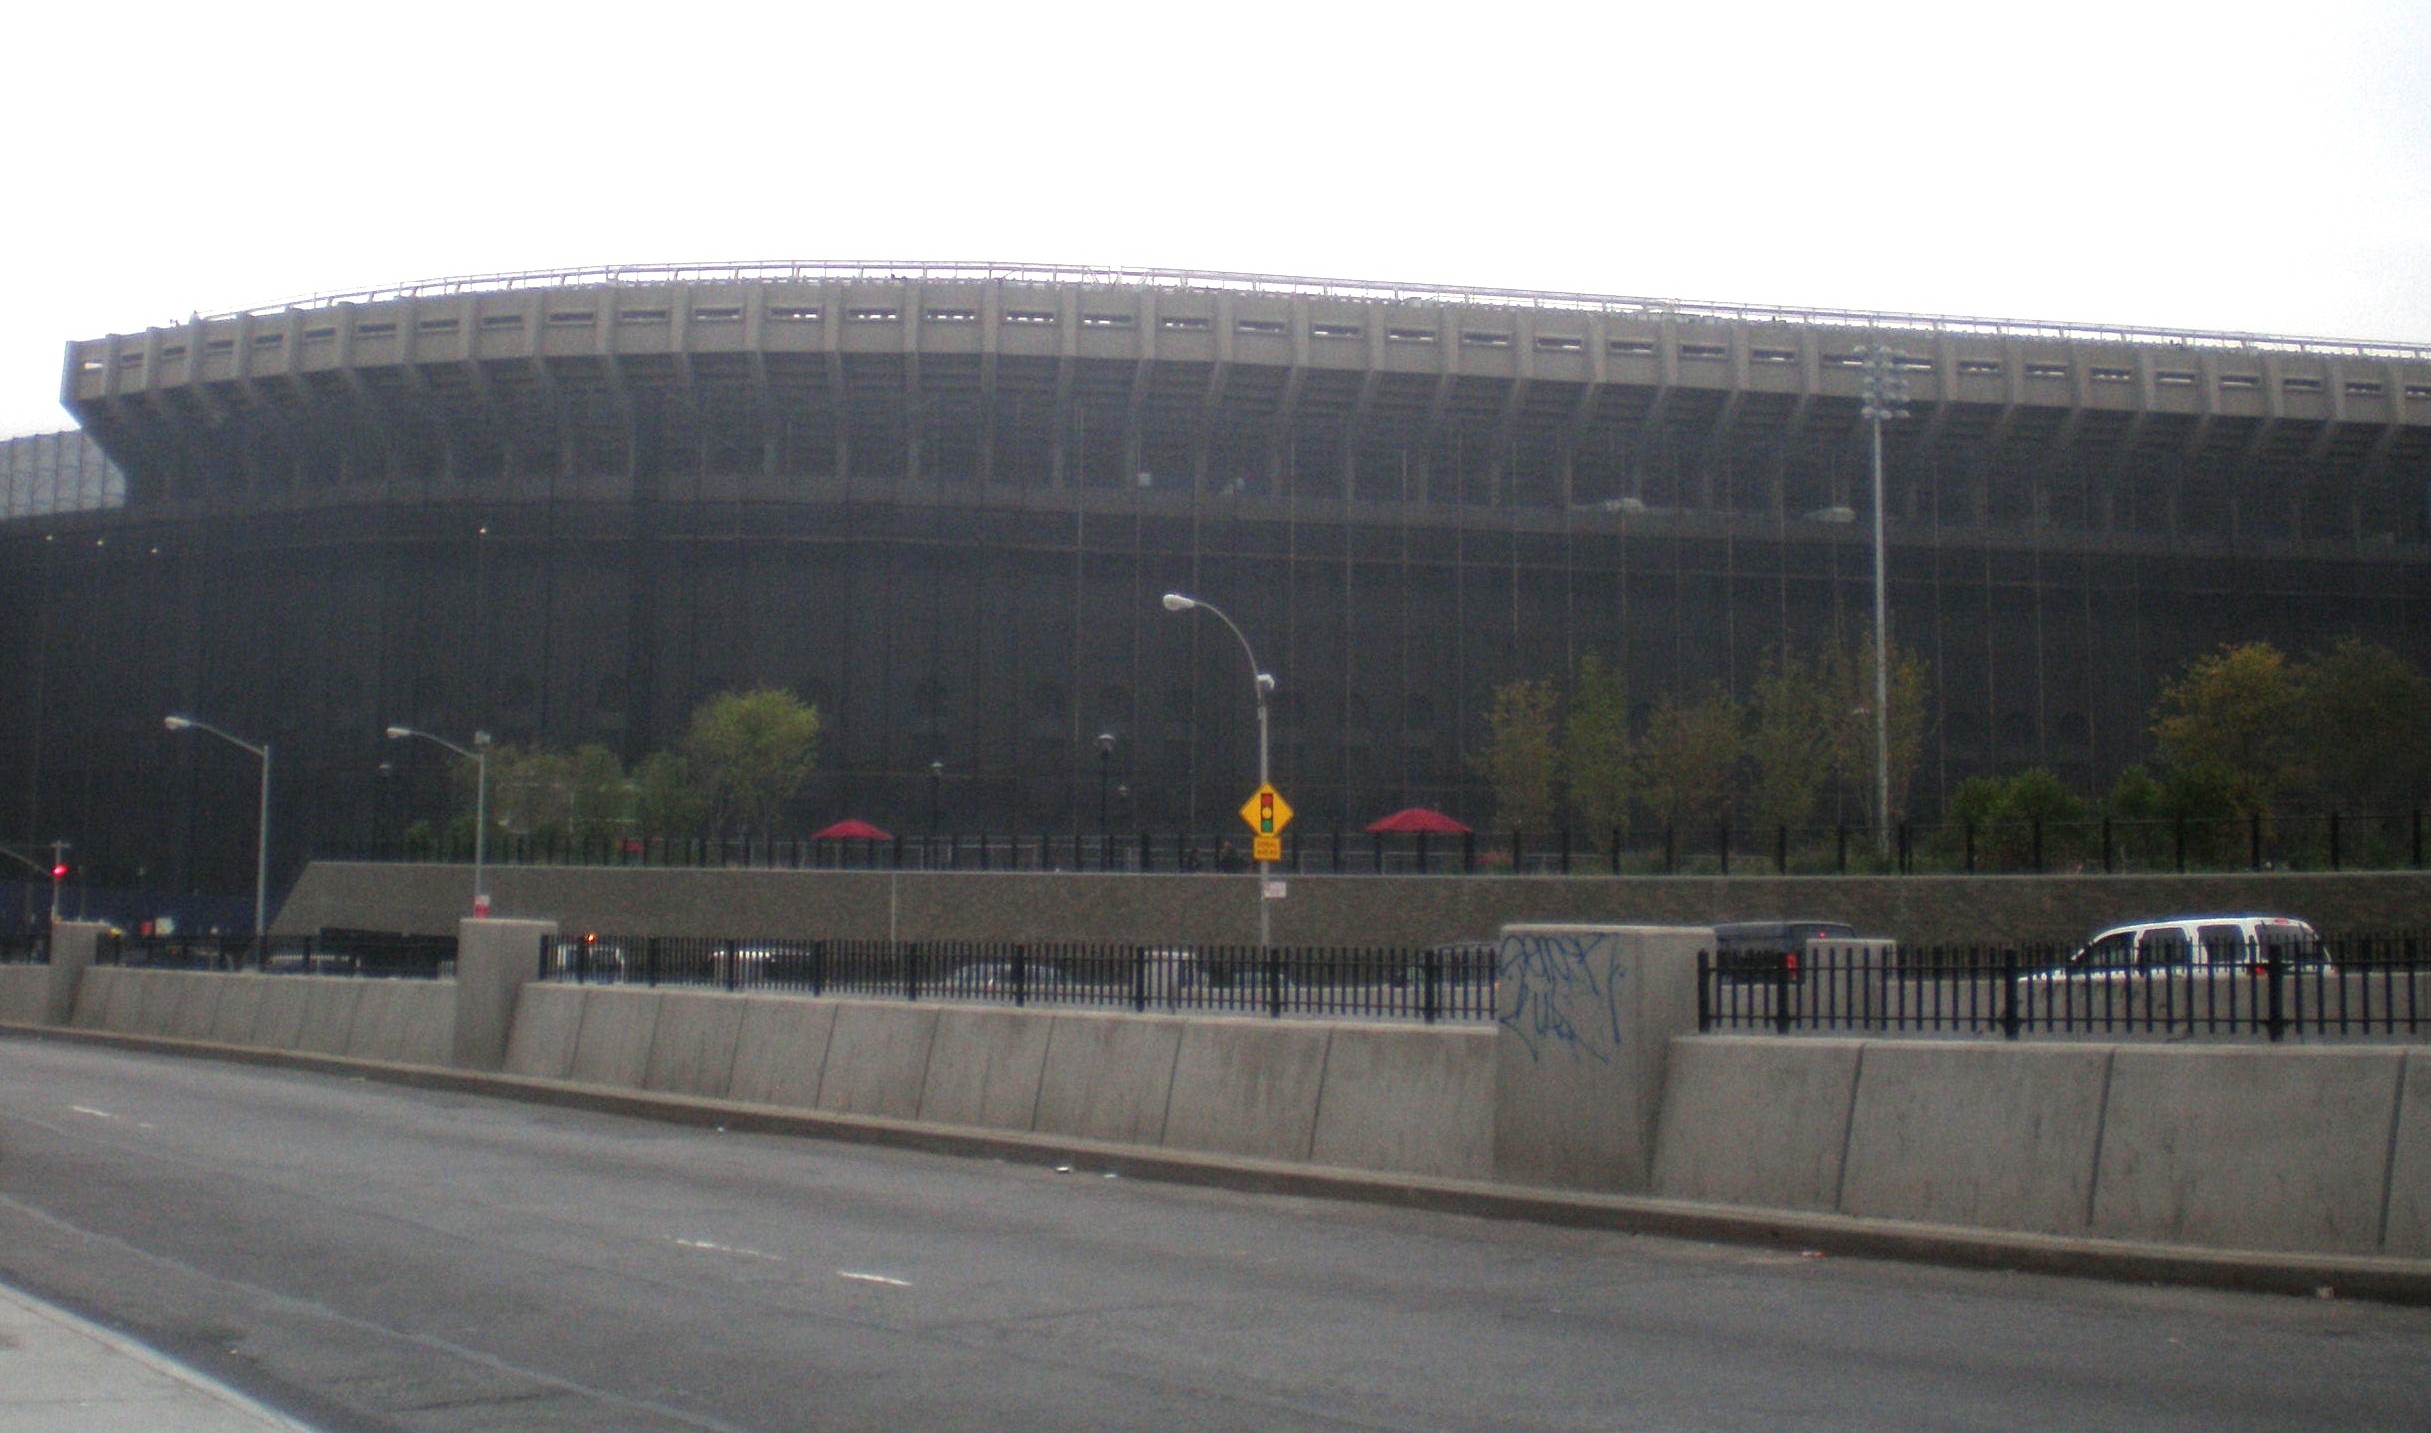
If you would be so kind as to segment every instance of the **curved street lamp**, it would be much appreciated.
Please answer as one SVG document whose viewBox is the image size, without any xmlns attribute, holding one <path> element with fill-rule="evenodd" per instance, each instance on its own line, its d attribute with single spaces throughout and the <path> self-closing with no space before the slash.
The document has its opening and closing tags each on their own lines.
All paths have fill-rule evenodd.
<svg viewBox="0 0 2431 1433">
<path fill-rule="evenodd" d="M 475 762 L 477 767 L 476 835 L 473 912 L 478 919 L 489 916 L 489 902 L 485 882 L 487 758 L 492 738 L 486 731 L 476 731 L 472 736 L 473 747 L 469 749 L 429 732 L 401 725 L 392 725 L 386 728 L 386 736 L 392 740 L 418 738 L 430 741 Z"/>
<path fill-rule="evenodd" d="M 257 827 L 257 865 L 254 934 L 258 958 L 266 948 L 266 910 L 267 858 L 270 811 L 269 803 L 272 757 L 270 745 L 248 742 L 210 724 L 187 716 L 172 714 L 164 717 L 164 727 L 170 732 L 201 731 L 258 756 L 261 766 L 259 805 Z"/>
<path fill-rule="evenodd" d="M 1161 600 L 1166 611 L 1178 613 L 1203 610 L 1217 618 L 1238 640 L 1250 666 L 1256 703 L 1258 747 L 1258 781 L 1261 789 L 1269 784 L 1269 698 L 1275 687 L 1275 679 L 1260 667 L 1247 638 L 1229 616 L 1213 604 L 1176 592 L 1168 592 Z M 1271 870 L 1270 863 L 1258 862 L 1259 881 L 1258 918 L 1260 948 L 1270 947 L 1270 919 L 1266 897 L 1266 882 Z"/>
</svg>

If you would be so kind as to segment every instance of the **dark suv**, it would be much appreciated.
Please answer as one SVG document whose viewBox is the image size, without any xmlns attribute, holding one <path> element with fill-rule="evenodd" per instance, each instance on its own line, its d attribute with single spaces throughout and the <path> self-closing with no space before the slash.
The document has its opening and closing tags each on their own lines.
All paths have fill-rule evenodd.
<svg viewBox="0 0 2431 1433">
<path fill-rule="evenodd" d="M 1714 970 L 1721 979 L 1749 983 L 1775 983 L 1785 978 L 1793 983 L 1803 979 L 1802 962 L 1810 940 L 1856 940 L 1855 927 L 1845 923 L 1821 920 L 1777 920 L 1720 923 L 1715 926 Z"/>
</svg>

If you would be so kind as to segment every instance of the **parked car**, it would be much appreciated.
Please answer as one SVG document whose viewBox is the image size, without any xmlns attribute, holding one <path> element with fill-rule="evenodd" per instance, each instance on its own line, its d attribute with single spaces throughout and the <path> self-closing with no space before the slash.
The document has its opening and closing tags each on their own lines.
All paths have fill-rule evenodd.
<svg viewBox="0 0 2431 1433">
<path fill-rule="evenodd" d="M 1480 938 L 1442 943 L 1428 948 L 1416 959 L 1392 968 L 1388 977 L 1394 987 L 1424 984 L 1428 959 L 1433 961 L 1439 986 L 1467 983 L 1489 984 L 1493 982 L 1500 945 L 1498 938 Z"/>
<path fill-rule="evenodd" d="M 1023 963 L 1018 973 L 1013 960 L 991 959 L 973 962 L 959 967 L 947 974 L 939 989 L 941 994 L 1008 999 L 1019 993 L 1025 999 L 1050 998 L 1064 991 L 1068 979 L 1061 968 L 1048 961 L 1030 960 Z"/>
<path fill-rule="evenodd" d="M 2308 922 L 2288 916 L 2259 914 L 2216 914 L 2172 916 L 2118 924 L 2095 931 L 2062 968 L 2066 974 L 2102 975 L 2134 971 L 2215 972 L 2238 970 L 2259 971 L 2265 962 L 2276 959 L 2289 970 L 2330 972 L 2317 931 Z"/>
<path fill-rule="evenodd" d="M 1793 983 L 1803 979 L 1803 962 L 1810 941 L 1858 940 L 1856 928 L 1844 922 L 1814 919 L 1723 922 L 1715 925 L 1714 968 L 1719 978 L 1730 981 L 1772 984 L 1785 978 Z"/>
</svg>

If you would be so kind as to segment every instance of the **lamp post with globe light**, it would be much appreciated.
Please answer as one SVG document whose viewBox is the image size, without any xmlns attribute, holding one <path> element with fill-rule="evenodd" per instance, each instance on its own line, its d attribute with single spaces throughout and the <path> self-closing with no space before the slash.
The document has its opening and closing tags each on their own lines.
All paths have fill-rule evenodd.
<svg viewBox="0 0 2431 1433">
<path fill-rule="evenodd" d="M 257 744 L 244 740 L 210 724 L 187 716 L 172 714 L 164 718 L 164 727 L 171 732 L 201 731 L 253 754 L 259 759 L 261 768 L 257 828 L 257 862 L 254 919 L 254 938 L 258 965 L 266 937 L 267 856 L 270 814 L 269 805 L 272 753 L 268 743 Z"/>
<path fill-rule="evenodd" d="M 1258 753 L 1258 785 L 1261 790 L 1270 784 L 1269 747 L 1269 716 L 1270 698 L 1275 686 L 1275 679 L 1260 667 L 1248 639 L 1228 615 L 1211 603 L 1176 592 L 1163 595 L 1162 604 L 1167 611 L 1178 613 L 1202 610 L 1216 617 L 1238 640 L 1250 666 L 1256 703 Z M 1259 881 L 1258 918 L 1260 947 L 1265 949 L 1271 945 L 1270 926 L 1266 888 L 1271 865 L 1261 860 L 1258 864 Z"/>
<path fill-rule="evenodd" d="M 477 771 L 473 914 L 478 918 L 487 918 L 490 904 L 485 884 L 487 759 L 492 737 L 485 731 L 475 731 L 470 749 L 426 731 L 400 725 L 390 725 L 384 734 L 391 740 L 418 738 L 430 741 L 476 763 Z"/>
</svg>

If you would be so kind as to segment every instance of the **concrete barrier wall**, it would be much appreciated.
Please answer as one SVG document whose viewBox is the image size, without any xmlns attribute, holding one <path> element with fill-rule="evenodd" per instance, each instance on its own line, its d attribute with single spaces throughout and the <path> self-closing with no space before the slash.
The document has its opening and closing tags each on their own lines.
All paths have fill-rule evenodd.
<svg viewBox="0 0 2431 1433">
<path fill-rule="evenodd" d="M 2431 1053 L 2407 1048 L 2099 1045 L 1695 1036 L 1674 1041 L 1655 1186 L 1662 1196 L 1883 1218 L 2210 1247 L 2344 1254 L 2431 1255 Z"/>
<path fill-rule="evenodd" d="M 0 1023 L 37 1024 L 44 1020 L 47 1007 L 50 975 L 48 965 L 0 965 Z"/>
</svg>

